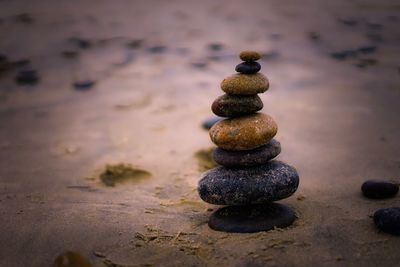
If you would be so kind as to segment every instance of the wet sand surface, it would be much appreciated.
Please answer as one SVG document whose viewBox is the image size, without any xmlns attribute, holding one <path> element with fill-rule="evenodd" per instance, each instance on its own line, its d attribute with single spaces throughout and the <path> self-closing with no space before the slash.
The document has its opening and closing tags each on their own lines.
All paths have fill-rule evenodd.
<svg viewBox="0 0 400 267">
<path fill-rule="evenodd" d="M 391 1 L 227 1 L 159 1 L 23 1 L 0 1 L 0 52 L 10 60 L 29 59 L 31 67 L 39 72 L 40 80 L 35 86 L 17 85 L 13 79 L 20 67 L 8 68 L 0 74 L 0 266 L 49 266 L 61 252 L 75 250 L 98 266 L 399 266 L 400 238 L 377 231 L 370 216 L 376 209 L 400 205 L 400 198 L 372 201 L 361 197 L 360 186 L 365 179 L 380 178 L 400 182 L 400 77 L 399 73 L 400 5 Z M 267 75 L 271 83 L 270 90 L 261 96 L 265 106 L 263 110 L 276 120 L 279 128 L 277 137 L 283 150 L 278 159 L 297 167 L 301 180 L 299 190 L 292 197 L 280 202 L 295 208 L 298 218 L 292 227 L 257 234 L 229 234 L 213 231 L 207 227 L 208 216 L 219 207 L 202 202 L 197 195 L 196 186 L 202 171 L 210 167 L 206 154 L 197 152 L 214 147 L 201 123 L 211 115 L 211 102 L 221 94 L 219 83 L 232 72 L 239 61 L 237 54 L 243 49 L 253 49 L 264 53 L 261 72 Z M 103 183 L 99 176 L 109 164 L 125 164 L 151 174 L 109 187 Z M 95 86 L 82 90 L 74 89 L 73 82 L 96 81 Z"/>
</svg>

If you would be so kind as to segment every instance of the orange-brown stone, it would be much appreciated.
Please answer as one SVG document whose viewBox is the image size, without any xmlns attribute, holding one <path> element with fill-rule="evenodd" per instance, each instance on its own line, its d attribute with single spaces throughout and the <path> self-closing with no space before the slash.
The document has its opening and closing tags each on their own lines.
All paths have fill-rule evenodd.
<svg viewBox="0 0 400 267">
<path fill-rule="evenodd" d="M 267 143 L 277 134 L 277 124 L 270 116 L 262 113 L 257 113 L 251 115 L 228 119 L 221 120 L 212 127 L 209 132 L 211 139 L 217 146 L 226 150 L 232 150 L 237 151 L 254 149 Z"/>
<path fill-rule="evenodd" d="M 266 76 L 260 73 L 254 74 L 235 74 L 228 77 L 224 79 L 221 83 L 221 88 L 225 93 L 239 95 L 253 95 L 263 93 L 268 90 L 269 86 L 269 82 Z"/>
</svg>

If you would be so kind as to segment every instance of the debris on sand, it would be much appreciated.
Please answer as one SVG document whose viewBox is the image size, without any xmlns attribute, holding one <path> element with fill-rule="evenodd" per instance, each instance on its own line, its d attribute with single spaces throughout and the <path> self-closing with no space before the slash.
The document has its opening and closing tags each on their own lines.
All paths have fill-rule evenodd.
<svg viewBox="0 0 400 267">
<path fill-rule="evenodd" d="M 22 70 L 18 72 L 15 78 L 15 80 L 18 84 L 25 85 L 33 85 L 37 84 L 40 78 L 36 70 L 29 69 L 27 70 Z"/>
<path fill-rule="evenodd" d="M 108 186 L 115 186 L 116 184 L 131 181 L 138 181 L 151 176 L 151 173 L 145 170 L 139 169 L 127 164 L 118 164 L 116 165 L 107 165 L 104 171 L 100 176 L 101 181 Z"/>
<path fill-rule="evenodd" d="M 78 81 L 73 83 L 74 88 L 79 91 L 85 91 L 91 89 L 94 85 L 95 87 L 96 82 L 92 80 L 86 80 L 84 81 Z"/>
<path fill-rule="evenodd" d="M 93 267 L 93 265 L 84 257 L 80 254 L 76 252 L 70 251 L 66 251 L 58 256 L 55 260 L 53 264 L 54 267 L 74 267 L 78 266 L 83 267 Z"/>
<path fill-rule="evenodd" d="M 199 171 L 206 171 L 218 166 L 218 165 L 214 160 L 212 156 L 214 149 L 215 148 L 208 148 L 210 149 L 206 149 L 200 150 L 195 153 L 195 157 L 196 157 L 198 161 Z"/>
</svg>

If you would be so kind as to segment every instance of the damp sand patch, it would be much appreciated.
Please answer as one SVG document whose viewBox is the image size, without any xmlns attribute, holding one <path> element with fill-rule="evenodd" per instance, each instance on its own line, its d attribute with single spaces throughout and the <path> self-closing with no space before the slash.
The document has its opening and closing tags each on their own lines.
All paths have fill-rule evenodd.
<svg viewBox="0 0 400 267">
<path fill-rule="evenodd" d="M 139 182 L 143 180 L 151 177 L 151 173 L 145 170 L 134 167 L 128 164 L 117 164 L 115 165 L 107 165 L 104 171 L 100 175 L 100 179 L 106 186 L 110 186 L 112 187 L 118 184 L 133 182 Z"/>
<path fill-rule="evenodd" d="M 203 172 L 219 166 L 214 160 L 212 155 L 214 150 L 214 148 L 210 148 L 208 149 L 204 149 L 197 151 L 194 155 L 198 162 L 198 167 L 199 171 Z"/>
</svg>

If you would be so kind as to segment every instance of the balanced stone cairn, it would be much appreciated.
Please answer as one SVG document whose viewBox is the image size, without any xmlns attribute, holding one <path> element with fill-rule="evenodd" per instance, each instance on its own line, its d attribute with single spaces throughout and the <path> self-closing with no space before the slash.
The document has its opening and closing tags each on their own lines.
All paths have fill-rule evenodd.
<svg viewBox="0 0 400 267">
<path fill-rule="evenodd" d="M 299 182 L 299 176 L 294 168 L 282 162 L 273 160 L 281 151 L 280 143 L 272 138 L 277 134 L 277 124 L 268 114 L 258 113 L 263 107 L 263 102 L 257 94 L 266 92 L 270 86 L 268 80 L 263 74 L 259 73 L 261 66 L 257 61 L 261 57 L 259 53 L 252 51 L 242 51 L 239 58 L 244 61 L 235 67 L 239 74 L 235 74 L 222 80 L 221 87 L 225 94 L 217 98 L 212 105 L 212 111 L 218 116 L 227 118 L 216 123 L 209 132 L 212 141 L 218 146 L 213 153 L 213 158 L 221 166 L 204 173 L 198 185 L 198 191 L 201 198 L 206 202 L 217 205 L 229 205 L 213 213 L 208 223 L 211 228 L 218 231 L 250 233 L 286 227 L 292 224 L 296 217 L 294 211 L 287 206 L 273 202 L 291 196 L 297 189 Z"/>
</svg>

